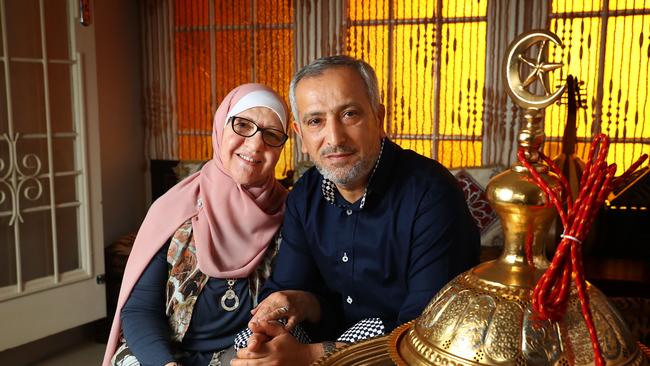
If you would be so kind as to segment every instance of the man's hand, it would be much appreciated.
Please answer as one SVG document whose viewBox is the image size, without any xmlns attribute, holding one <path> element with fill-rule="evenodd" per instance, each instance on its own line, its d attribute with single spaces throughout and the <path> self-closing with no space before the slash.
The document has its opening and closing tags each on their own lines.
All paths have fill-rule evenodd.
<svg viewBox="0 0 650 366">
<path fill-rule="evenodd" d="M 286 329 L 291 330 L 299 323 L 305 320 L 312 322 L 318 322 L 321 316 L 320 305 L 316 297 L 309 292 L 292 290 L 286 290 L 273 293 L 263 301 L 255 308 L 251 312 L 253 316 L 249 324 L 250 329 L 251 323 L 264 321 L 277 320 L 283 318 L 287 318 Z"/>
<path fill-rule="evenodd" d="M 324 354 L 320 344 L 301 344 L 279 323 L 272 321 L 261 321 L 252 323 L 249 326 L 254 333 L 249 340 L 249 347 L 238 350 L 237 358 L 231 361 L 231 366 L 268 365 L 309 365 L 319 358 Z"/>
</svg>

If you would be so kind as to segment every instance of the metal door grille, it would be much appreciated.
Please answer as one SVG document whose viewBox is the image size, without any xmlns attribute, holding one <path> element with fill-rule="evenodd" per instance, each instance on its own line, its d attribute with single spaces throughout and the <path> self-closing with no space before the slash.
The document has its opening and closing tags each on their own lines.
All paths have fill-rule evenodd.
<svg viewBox="0 0 650 366">
<path fill-rule="evenodd" d="M 71 4 L 63 0 L 34 0 L 28 1 L 0 0 L 1 37 L 0 42 L 0 94 L 3 98 L 0 102 L 0 248 L 4 263 L 0 262 L 0 300 L 6 299 L 88 278 L 91 272 L 88 245 L 89 221 L 84 130 L 81 96 L 81 57 L 75 51 L 73 22 L 69 18 Z M 17 19 L 39 27 L 31 40 L 24 41 L 35 47 L 26 52 L 29 46 L 18 46 L 16 31 L 22 26 L 12 19 Z M 31 9 L 36 11 L 30 14 L 24 12 Z"/>
</svg>

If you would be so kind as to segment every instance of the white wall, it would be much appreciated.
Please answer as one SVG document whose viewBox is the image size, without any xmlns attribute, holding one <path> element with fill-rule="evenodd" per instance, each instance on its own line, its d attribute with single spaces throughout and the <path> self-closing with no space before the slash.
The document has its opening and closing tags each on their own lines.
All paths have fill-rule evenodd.
<svg viewBox="0 0 650 366">
<path fill-rule="evenodd" d="M 132 0 L 95 0 L 92 20 L 95 26 L 97 66 L 97 82 L 100 128 L 102 187 L 104 231 L 105 245 L 109 245 L 121 236 L 137 229 L 144 216 L 146 204 L 145 179 L 144 136 L 141 88 L 141 54 L 139 2 Z"/>
</svg>

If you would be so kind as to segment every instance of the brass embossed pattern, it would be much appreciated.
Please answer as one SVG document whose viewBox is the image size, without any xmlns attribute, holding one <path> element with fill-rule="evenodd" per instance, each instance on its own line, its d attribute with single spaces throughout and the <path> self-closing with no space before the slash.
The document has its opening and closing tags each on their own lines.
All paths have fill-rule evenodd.
<svg viewBox="0 0 650 366">
<path fill-rule="evenodd" d="M 564 320 L 560 322 L 534 320 L 530 302 L 520 300 L 528 296 L 521 296 L 522 289 L 516 288 L 511 292 L 509 286 L 496 286 L 475 277 L 471 270 L 459 276 L 442 290 L 443 296 L 439 296 L 427 306 L 421 317 L 397 329 L 391 335 L 388 345 L 392 360 L 399 365 L 493 365 L 514 364 L 519 366 L 530 365 L 554 365 L 561 366 L 593 364 L 593 355 L 579 307 L 579 302 L 572 301 Z M 631 339 L 629 333 L 616 313 L 608 304 L 605 296 L 593 286 L 589 287 L 593 312 L 598 324 L 599 339 L 608 365 L 646 365 L 646 361 Z"/>
<path fill-rule="evenodd" d="M 519 304 L 512 302 L 504 302 L 498 306 L 486 335 L 485 348 L 485 352 L 488 357 L 498 362 L 502 362 L 516 358 L 518 354 L 518 350 L 521 343 L 521 334 L 515 330 L 522 328 L 522 318 L 518 315 L 524 312 Z"/>
<path fill-rule="evenodd" d="M 522 334 L 522 354 L 526 362 L 535 365 L 553 365 L 561 359 L 562 349 L 561 331 L 557 324 L 547 320 L 541 320 L 535 319 L 531 310 L 530 303 L 524 311 Z"/>
<path fill-rule="evenodd" d="M 477 362 L 481 357 L 479 353 L 484 341 L 487 330 L 496 307 L 495 301 L 489 295 L 480 295 L 470 300 L 465 313 L 460 318 L 460 320 L 454 330 L 454 335 L 449 348 L 449 351 L 454 354 L 467 359 L 475 359 Z"/>
</svg>

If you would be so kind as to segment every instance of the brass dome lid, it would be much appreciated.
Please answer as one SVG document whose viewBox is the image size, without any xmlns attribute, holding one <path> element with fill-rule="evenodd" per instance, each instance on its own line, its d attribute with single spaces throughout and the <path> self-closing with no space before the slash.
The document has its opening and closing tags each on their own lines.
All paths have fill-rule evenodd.
<svg viewBox="0 0 650 366">
<path fill-rule="evenodd" d="M 587 329 L 582 316 L 576 294 L 572 294 L 567 313 L 560 322 L 540 321 L 535 319 L 531 310 L 530 295 L 533 290 L 499 284 L 480 278 L 475 272 L 480 266 L 459 276 L 447 285 L 430 303 L 418 319 L 395 330 L 389 338 L 389 351 L 394 362 L 398 365 L 471 365 L 593 365 L 593 352 Z M 590 302 L 602 351 L 607 365 L 647 365 L 647 361 L 616 311 L 611 307 L 602 293 L 593 286 L 588 286 Z"/>
</svg>

